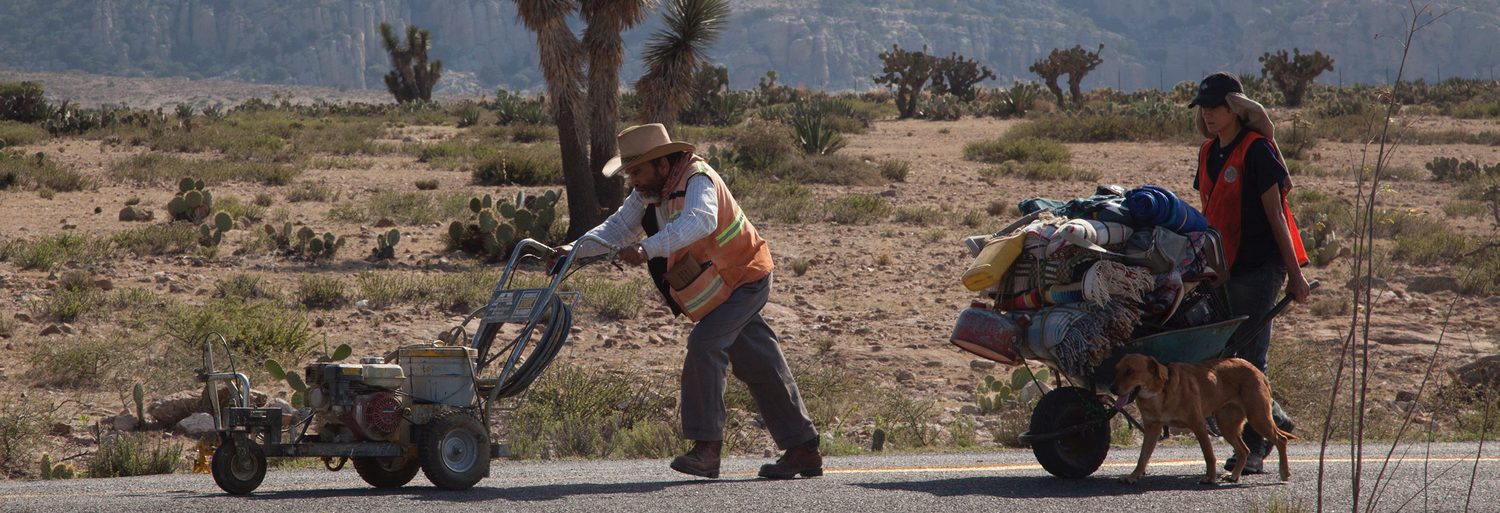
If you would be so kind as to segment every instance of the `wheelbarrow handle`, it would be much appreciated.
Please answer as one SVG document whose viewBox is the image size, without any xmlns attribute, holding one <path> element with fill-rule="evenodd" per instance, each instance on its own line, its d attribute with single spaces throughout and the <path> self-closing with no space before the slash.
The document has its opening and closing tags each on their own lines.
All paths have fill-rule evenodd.
<svg viewBox="0 0 1500 513">
<path fill-rule="evenodd" d="M 1252 331 L 1246 332 L 1244 336 L 1231 341 L 1221 353 L 1220 357 L 1229 357 L 1239 352 L 1245 344 L 1252 340 L 1269 327 L 1271 320 L 1278 316 L 1294 299 L 1291 294 L 1285 294 L 1262 318 L 1257 319 L 1257 323 Z M 1320 281 L 1315 279 L 1308 282 L 1309 290 L 1316 290 L 1320 285 Z"/>
</svg>

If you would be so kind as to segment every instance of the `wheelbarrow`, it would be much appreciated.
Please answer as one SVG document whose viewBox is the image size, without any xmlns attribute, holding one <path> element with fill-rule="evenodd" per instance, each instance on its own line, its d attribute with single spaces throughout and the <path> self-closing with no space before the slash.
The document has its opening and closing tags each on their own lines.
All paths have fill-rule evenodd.
<svg viewBox="0 0 1500 513">
<path fill-rule="evenodd" d="M 1235 340 L 1230 340 L 1238 327 L 1249 319 L 1244 316 L 1188 327 L 1166 330 L 1137 338 L 1118 348 L 1087 376 L 1068 376 L 1053 360 L 1038 357 L 1015 340 L 975 340 L 983 335 L 985 319 L 992 318 L 971 307 L 961 314 L 953 336 L 955 344 L 1003 363 L 1018 364 L 1016 359 L 1037 361 L 1051 368 L 1060 385 L 1043 395 L 1033 408 L 1028 429 L 1017 437 L 1021 442 L 1030 445 L 1038 462 L 1052 475 L 1064 478 L 1082 478 L 1093 474 L 1105 461 L 1110 445 L 1110 420 L 1125 411 L 1115 405 L 1108 391 L 1114 380 L 1114 366 L 1123 356 L 1134 353 L 1151 356 L 1163 363 L 1191 363 L 1225 357 L 1235 353 L 1268 326 L 1272 320 L 1284 310 L 1291 300 L 1289 295 L 1283 297 L 1263 318 L 1255 320 L 1258 326 Z M 980 347 L 994 354 L 988 355 L 972 347 Z M 1317 289 L 1318 281 L 1311 281 L 1309 286 Z"/>
</svg>

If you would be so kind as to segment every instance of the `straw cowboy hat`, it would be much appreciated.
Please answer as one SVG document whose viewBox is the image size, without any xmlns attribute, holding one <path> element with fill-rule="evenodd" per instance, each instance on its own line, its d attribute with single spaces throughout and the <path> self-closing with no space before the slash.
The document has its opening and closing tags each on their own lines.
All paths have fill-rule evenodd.
<svg viewBox="0 0 1500 513">
<path fill-rule="evenodd" d="M 602 170 L 603 177 L 611 177 L 620 172 L 669 154 L 680 152 L 691 152 L 695 150 L 694 146 L 688 143 L 671 141 L 664 125 L 657 123 L 629 127 L 619 133 L 617 137 L 619 155 L 606 162 Z"/>
</svg>

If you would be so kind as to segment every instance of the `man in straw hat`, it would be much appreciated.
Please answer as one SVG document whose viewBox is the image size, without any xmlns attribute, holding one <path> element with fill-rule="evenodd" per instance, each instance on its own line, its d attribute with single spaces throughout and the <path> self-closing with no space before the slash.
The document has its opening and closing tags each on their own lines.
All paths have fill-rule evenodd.
<svg viewBox="0 0 1500 513">
<path fill-rule="evenodd" d="M 1220 72 L 1204 77 L 1190 106 L 1200 108 L 1195 123 L 1207 140 L 1201 145 L 1194 184 L 1200 195 L 1206 220 L 1221 233 L 1229 276 L 1223 292 L 1227 294 L 1232 316 L 1250 316 L 1230 340 L 1241 340 L 1244 331 L 1260 329 L 1258 322 L 1272 309 L 1283 286 L 1297 302 L 1305 302 L 1311 289 L 1300 268 L 1308 262 L 1295 221 L 1285 199 L 1292 186 L 1286 166 L 1274 141 L 1274 127 L 1262 106 L 1244 95 L 1241 83 L 1232 75 Z M 1269 325 L 1235 353 L 1265 373 L 1271 333 Z M 1243 438 L 1251 450 L 1243 472 L 1253 474 L 1263 472 L 1263 460 L 1270 448 L 1264 439 L 1247 426 Z M 1280 407 L 1273 402 L 1273 417 L 1278 427 L 1290 433 L 1294 425 Z M 1235 458 L 1226 460 L 1225 470 L 1233 469 Z"/>
<path fill-rule="evenodd" d="M 687 340 L 687 352 L 681 376 L 681 417 L 684 437 L 694 441 L 693 449 L 671 462 L 674 471 L 716 479 L 719 474 L 725 414 L 724 395 L 726 367 L 732 362 L 735 376 L 746 383 L 777 445 L 786 451 L 776 463 L 761 466 L 759 476 L 776 479 L 822 476 L 822 459 L 818 448 L 819 436 L 807 413 L 774 332 L 760 315 L 771 291 L 772 258 L 767 244 L 758 234 L 718 174 L 687 143 L 671 141 L 663 124 L 631 126 L 618 134 L 619 155 L 604 165 L 604 177 L 624 172 L 632 191 L 618 210 L 590 233 L 620 247 L 618 258 L 630 265 L 645 265 L 673 314 L 685 315 L 697 322 Z M 578 256 L 594 256 L 606 251 L 594 244 L 578 248 Z M 572 252 L 572 245 L 563 245 L 553 258 Z"/>
</svg>

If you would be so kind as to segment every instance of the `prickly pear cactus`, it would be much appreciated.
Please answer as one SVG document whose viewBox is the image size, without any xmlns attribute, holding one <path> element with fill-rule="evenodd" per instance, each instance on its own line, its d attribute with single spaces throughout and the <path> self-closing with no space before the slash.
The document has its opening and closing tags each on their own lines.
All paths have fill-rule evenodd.
<svg viewBox="0 0 1500 513">
<path fill-rule="evenodd" d="M 372 259 L 377 260 L 391 259 L 395 257 L 395 246 L 399 243 L 401 236 L 399 230 L 393 228 L 386 233 L 378 236 L 376 240 L 377 245 L 372 254 Z"/>
<path fill-rule="evenodd" d="M 293 225 L 289 222 L 285 222 L 279 229 L 270 224 L 264 225 L 262 229 L 270 240 L 275 244 L 277 252 L 287 257 L 299 257 L 312 260 L 331 258 L 344 243 L 344 239 L 331 233 L 327 232 L 320 235 L 310 227 L 304 226 L 293 232 Z"/>
<path fill-rule="evenodd" d="M 216 247 L 222 242 L 223 234 L 228 231 L 232 230 L 234 226 L 234 221 L 232 216 L 226 212 L 221 211 L 214 215 L 212 221 L 201 224 L 198 227 L 199 242 L 202 246 L 211 248 Z"/>
<path fill-rule="evenodd" d="M 212 213 L 213 198 L 211 193 L 203 188 L 205 182 L 192 178 L 183 178 L 178 185 L 178 191 L 166 206 L 173 220 L 179 220 L 200 223 Z"/>
<path fill-rule="evenodd" d="M 511 199 L 496 199 L 489 195 L 471 198 L 468 206 L 475 215 L 468 223 L 456 221 L 450 224 L 447 235 L 450 249 L 463 250 L 493 261 L 505 258 L 516 243 L 526 237 L 547 242 L 553 225 L 557 219 L 557 209 L 561 195 L 556 191 L 548 191 L 539 195 L 527 195 L 521 190 Z"/>
</svg>

